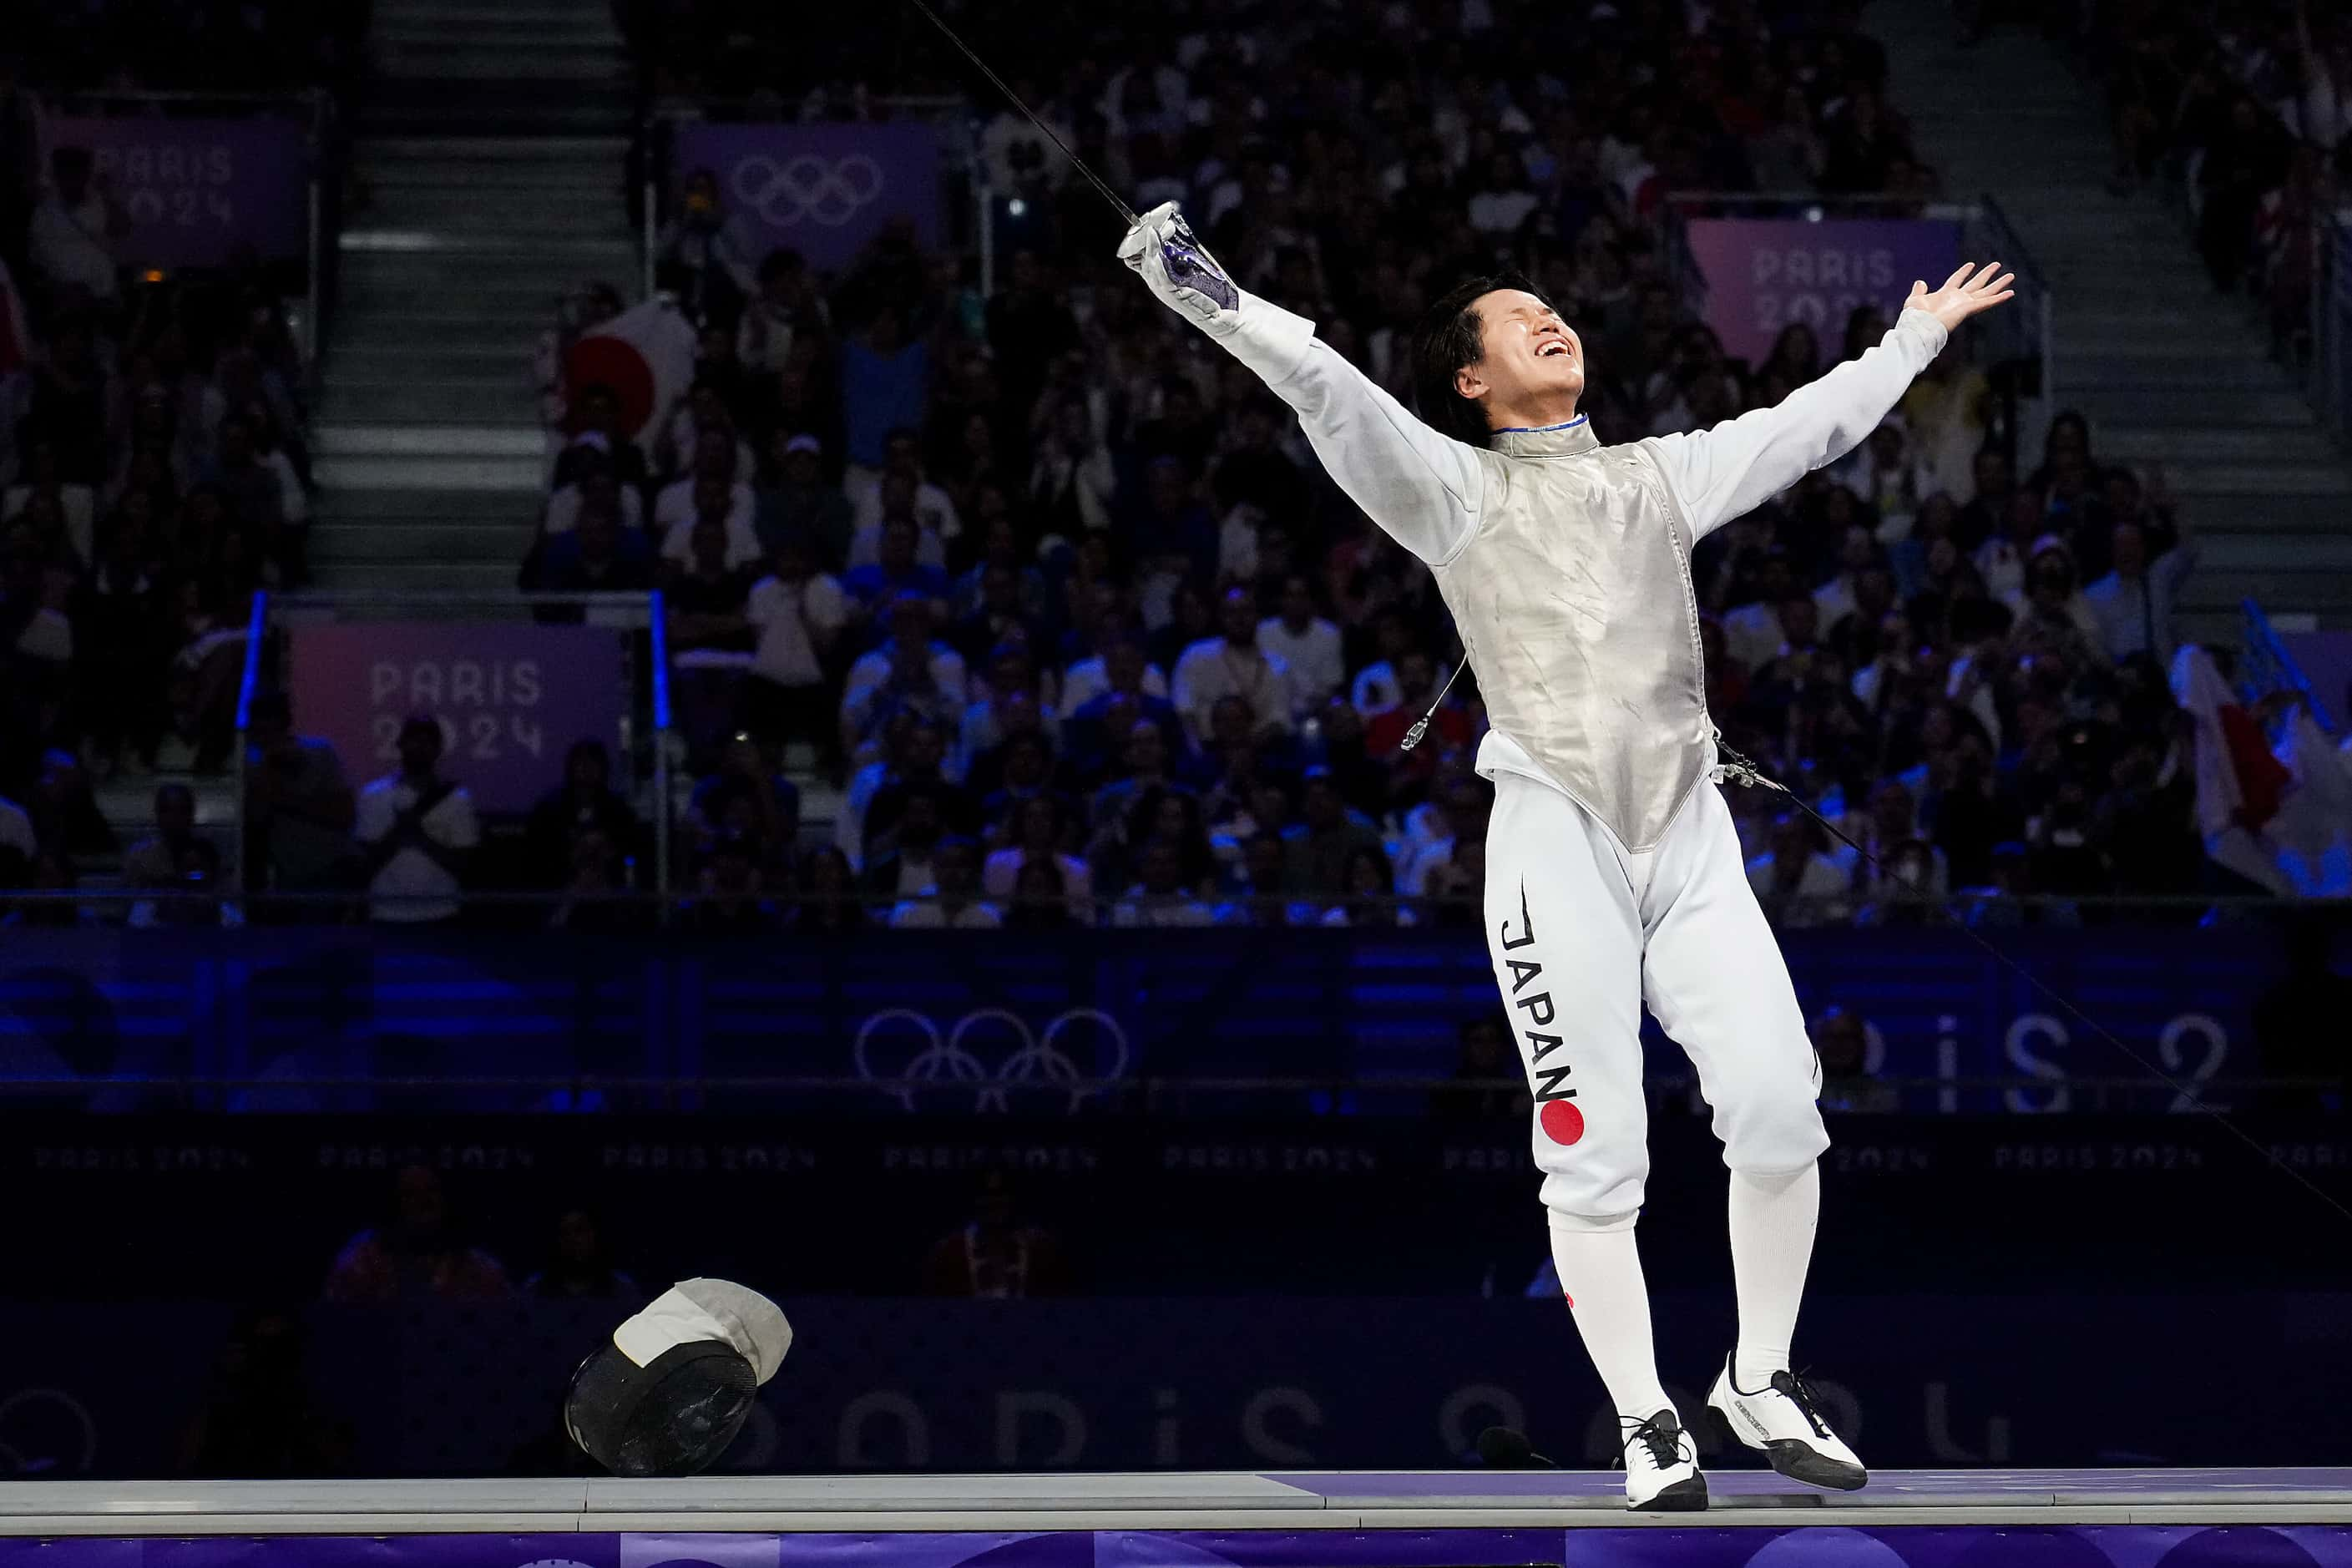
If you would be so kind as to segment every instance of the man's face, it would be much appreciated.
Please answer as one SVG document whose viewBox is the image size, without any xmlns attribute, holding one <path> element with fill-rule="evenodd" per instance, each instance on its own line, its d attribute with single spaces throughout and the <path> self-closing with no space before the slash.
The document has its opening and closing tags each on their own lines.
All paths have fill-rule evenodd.
<svg viewBox="0 0 2352 1568">
<path fill-rule="evenodd" d="M 1221 627 L 1226 639 L 1235 645 L 1254 642 L 1256 625 L 1255 608 L 1245 594 L 1236 591 L 1227 595 L 1221 603 Z"/>
<path fill-rule="evenodd" d="M 1503 289 L 1481 296 L 1473 306 L 1480 322 L 1481 360 L 1456 372 L 1455 387 L 1465 397 L 1485 401 L 1489 410 L 1516 407 L 1536 399 L 1576 399 L 1585 386 L 1584 356 L 1580 339 L 1548 304 L 1521 290 Z"/>
<path fill-rule="evenodd" d="M 1312 618 L 1315 607 L 1313 599 L 1303 579 L 1292 578 L 1285 583 L 1282 595 L 1281 612 L 1284 620 L 1294 628 L 1304 627 Z"/>
<path fill-rule="evenodd" d="M 731 487 L 723 478 L 705 477 L 697 479 L 692 491 L 697 515 L 722 523 L 730 510 L 732 499 Z"/>
<path fill-rule="evenodd" d="M 2118 574 L 2126 577 L 2137 576 L 2144 570 L 2146 559 L 2145 540 L 2142 531 L 2136 524 L 2125 523 L 2116 526 L 2112 532 L 2111 553 L 2113 564 Z"/>
<path fill-rule="evenodd" d="M 971 847 L 964 845 L 951 845 L 940 851 L 935 870 L 938 887 L 942 894 L 952 896 L 969 894 L 977 884 L 977 868 Z"/>
<path fill-rule="evenodd" d="M 1126 761 L 1131 772 L 1149 774 L 1159 772 L 1165 761 L 1165 743 L 1157 725 L 1146 721 L 1139 721 L 1130 731 L 1126 750 Z"/>
<path fill-rule="evenodd" d="M 883 527 L 878 552 L 880 564 L 887 570 L 895 573 L 902 573 L 913 568 L 916 557 L 916 526 L 906 519 L 891 519 Z"/>
</svg>

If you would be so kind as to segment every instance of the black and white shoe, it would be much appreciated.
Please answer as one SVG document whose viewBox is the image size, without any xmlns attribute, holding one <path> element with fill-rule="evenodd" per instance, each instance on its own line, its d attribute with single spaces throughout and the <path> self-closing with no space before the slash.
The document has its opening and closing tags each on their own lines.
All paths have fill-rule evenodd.
<svg viewBox="0 0 2352 1568">
<path fill-rule="evenodd" d="M 1695 1446 L 1680 1425 L 1676 1413 L 1669 1406 L 1641 1421 L 1620 1418 L 1627 1434 L 1622 1451 L 1628 1509 L 1632 1510 L 1695 1510 L 1706 1509 L 1708 1501 L 1706 1481 L 1697 1466 Z"/>
<path fill-rule="evenodd" d="M 1799 1481 L 1827 1489 L 1847 1490 L 1861 1489 L 1867 1481 L 1867 1471 L 1853 1450 L 1830 1429 L 1809 1389 L 1796 1373 L 1784 1370 L 1773 1373 L 1767 1386 L 1752 1391 L 1738 1389 L 1728 1360 L 1707 1395 L 1707 1405 L 1721 1417 L 1733 1437 L 1751 1448 L 1762 1451 L 1776 1472 Z"/>
</svg>

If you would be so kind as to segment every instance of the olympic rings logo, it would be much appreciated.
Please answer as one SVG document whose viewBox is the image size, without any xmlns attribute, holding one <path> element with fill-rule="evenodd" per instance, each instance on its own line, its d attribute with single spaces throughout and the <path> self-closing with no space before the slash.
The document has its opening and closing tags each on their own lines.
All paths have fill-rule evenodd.
<svg viewBox="0 0 2352 1568">
<path fill-rule="evenodd" d="M 1120 1079 L 1131 1062 L 1131 1046 L 1118 1019 L 1099 1008 L 1072 1008 L 1049 1020 L 1040 1037 L 1020 1016 L 1001 1008 L 982 1008 L 966 1014 L 944 1035 L 930 1016 L 911 1008 L 895 1007 L 876 1012 L 865 1020 L 854 1038 L 851 1057 L 860 1079 L 880 1085 L 909 1112 L 915 1109 L 914 1083 L 977 1084 L 974 1110 L 1006 1112 L 1013 1087 L 1066 1087 L 1070 1112 L 1075 1113 L 1101 1082 Z M 877 1034 L 894 1025 L 911 1026 L 928 1043 L 896 1073 L 877 1074 L 871 1049 Z M 965 1044 L 976 1032 L 1000 1027 L 1021 1042 L 993 1071 Z M 1059 1044 L 1072 1030 L 1089 1024 L 1096 1032 L 1094 1071 L 1086 1074 Z"/>
<path fill-rule="evenodd" d="M 779 163 L 763 155 L 750 156 L 736 164 L 729 178 L 736 197 L 751 207 L 772 227 L 787 227 L 805 220 L 822 226 L 837 227 L 848 223 L 860 209 L 880 198 L 887 183 L 880 163 L 866 153 L 849 153 L 833 162 L 813 153 L 800 153 Z"/>
</svg>

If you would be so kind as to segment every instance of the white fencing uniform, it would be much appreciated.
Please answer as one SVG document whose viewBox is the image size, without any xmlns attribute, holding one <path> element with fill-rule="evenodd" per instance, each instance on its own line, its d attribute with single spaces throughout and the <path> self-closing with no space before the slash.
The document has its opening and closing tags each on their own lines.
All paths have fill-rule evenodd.
<svg viewBox="0 0 2352 1568">
<path fill-rule="evenodd" d="M 1699 538 L 1861 443 L 1944 344 L 1946 330 L 1927 311 L 1906 310 L 1881 344 L 1781 402 L 1706 431 L 1601 447 L 1582 417 L 1545 430 L 1498 431 L 1486 450 L 1442 437 L 1313 336 L 1313 323 L 1242 292 L 1236 305 L 1192 318 L 1288 403 L 1333 479 L 1386 531 L 1432 566 L 1477 671 L 1491 725 L 1476 765 L 1498 788 L 1487 844 L 1486 927 L 1493 961 L 1537 1100 L 1533 1145 L 1556 1223 L 1601 1231 L 1633 1225 L 1647 1170 L 1639 1025 L 1643 1003 L 1696 1063 L 1732 1169 L 1761 1176 L 1810 1166 L 1828 1142 L 1814 1102 L 1817 1067 L 1784 964 L 1748 882 L 1729 812 L 1708 775 L 1716 763 L 1688 554 Z"/>
</svg>

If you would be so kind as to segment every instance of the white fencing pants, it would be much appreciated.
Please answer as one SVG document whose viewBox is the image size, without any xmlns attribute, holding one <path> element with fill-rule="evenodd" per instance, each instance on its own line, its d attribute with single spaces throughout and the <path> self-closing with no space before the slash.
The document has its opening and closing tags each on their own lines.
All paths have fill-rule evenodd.
<svg viewBox="0 0 2352 1568">
<path fill-rule="evenodd" d="M 1782 956 L 1748 883 L 1731 815 L 1716 784 L 1703 781 L 1656 848 L 1631 854 L 1568 795 L 1521 774 L 1499 774 L 1488 837 L 1485 907 L 1490 956 L 1536 1099 L 1532 1142 L 1546 1205 L 1565 1227 L 1608 1231 L 1631 1226 L 1642 1205 L 1648 1164 L 1640 1026 L 1643 1004 L 1694 1062 L 1730 1169 L 1759 1176 L 1796 1172 L 1814 1163 L 1829 1143 L 1817 1105 L 1818 1066 Z"/>
</svg>

